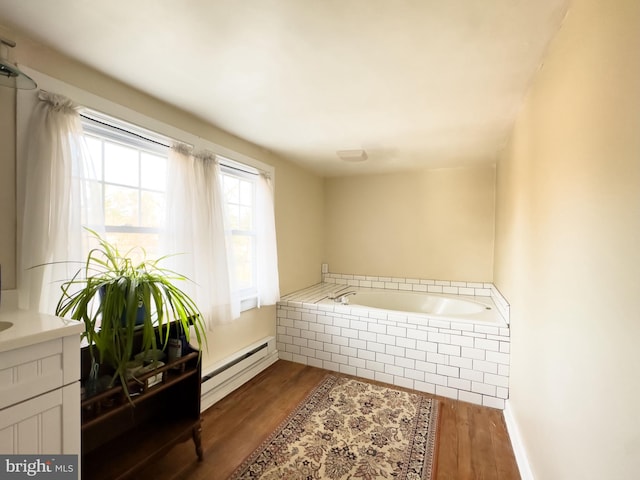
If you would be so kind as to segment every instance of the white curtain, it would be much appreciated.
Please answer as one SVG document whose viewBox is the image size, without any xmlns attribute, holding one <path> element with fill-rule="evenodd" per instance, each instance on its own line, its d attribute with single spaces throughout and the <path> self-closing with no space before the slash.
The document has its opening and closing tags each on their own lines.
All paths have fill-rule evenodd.
<svg viewBox="0 0 640 480">
<path fill-rule="evenodd" d="M 71 278 L 81 267 L 87 251 L 87 234 L 81 225 L 103 225 L 99 185 L 95 180 L 89 155 L 84 140 L 77 107 L 69 98 L 40 90 L 24 140 L 26 147 L 26 162 L 24 180 L 21 191 L 21 230 L 18 276 L 20 308 L 30 309 L 53 314 L 61 293 L 60 286 L 62 282 Z"/>
<path fill-rule="evenodd" d="M 256 201 L 257 207 L 256 211 L 257 223 L 256 227 L 258 240 L 257 249 L 257 272 L 258 306 L 275 304 L 280 299 L 279 284 L 278 263 L 274 208 L 274 193 L 271 177 L 265 173 L 261 173 L 257 184 Z"/>
<path fill-rule="evenodd" d="M 203 314 L 205 323 L 210 329 L 214 324 L 226 323 L 240 316 L 240 302 L 232 295 L 224 225 L 224 209 L 219 165 L 212 154 L 194 155 L 187 146 L 177 146 L 171 149 L 169 156 L 167 199 L 167 231 L 165 251 L 172 256 L 167 260 L 175 271 L 188 277 L 191 281 L 188 285 L 184 285 L 184 290 L 191 295 Z"/>
</svg>

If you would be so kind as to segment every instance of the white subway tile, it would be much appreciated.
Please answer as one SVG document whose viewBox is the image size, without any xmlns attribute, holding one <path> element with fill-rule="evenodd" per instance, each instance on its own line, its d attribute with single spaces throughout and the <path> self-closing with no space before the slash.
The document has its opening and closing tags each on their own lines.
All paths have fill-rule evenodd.
<svg viewBox="0 0 640 480">
<path fill-rule="evenodd" d="M 404 376 L 404 368 L 395 365 L 385 364 L 385 373 L 390 374 L 396 376 L 400 376 L 400 377 Z"/>
<path fill-rule="evenodd" d="M 452 388 L 455 388 L 459 390 L 463 390 L 470 391 L 471 389 L 471 381 L 464 379 L 451 377 L 449 378 L 448 379 L 448 386 Z"/>
<path fill-rule="evenodd" d="M 438 347 L 438 353 L 443 354 L 457 356 L 459 357 L 461 353 L 461 350 L 459 346 L 453 345 L 443 344 L 439 344 Z"/>
<path fill-rule="evenodd" d="M 394 364 L 395 362 L 395 358 L 391 355 L 389 355 L 385 353 L 377 353 L 376 356 L 376 361 L 381 363 L 388 364 Z"/>
<path fill-rule="evenodd" d="M 304 338 L 308 340 L 315 340 L 316 338 L 316 333 L 312 331 L 308 330 L 302 330 L 301 333 L 302 338 Z"/>
<path fill-rule="evenodd" d="M 494 351 L 497 352 L 499 351 L 499 342 L 495 340 L 482 339 L 480 338 L 475 338 L 474 342 L 475 348 Z"/>
<path fill-rule="evenodd" d="M 509 395 L 509 391 L 508 388 L 501 387 L 497 387 L 496 390 L 496 395 L 498 398 L 507 399 Z"/>
<path fill-rule="evenodd" d="M 484 382 L 488 384 L 494 385 L 499 387 L 508 388 L 509 384 L 509 381 L 507 377 L 500 376 L 495 374 L 485 373 L 484 378 Z"/>
<path fill-rule="evenodd" d="M 341 364 L 340 365 L 340 373 L 348 375 L 354 375 L 354 377 L 357 373 L 357 368 L 354 367 L 349 365 Z"/>
<path fill-rule="evenodd" d="M 498 374 L 504 376 L 508 377 L 509 376 L 510 368 L 508 365 L 498 364 Z"/>
<path fill-rule="evenodd" d="M 437 364 L 437 368 L 436 370 L 437 374 L 444 375 L 449 377 L 453 377 L 458 378 L 459 376 L 459 368 L 457 367 L 448 366 L 448 365 Z"/>
<path fill-rule="evenodd" d="M 466 295 L 470 296 L 474 295 L 475 292 L 473 288 L 469 287 L 463 287 L 459 288 L 459 294 L 462 295 Z"/>
<path fill-rule="evenodd" d="M 429 362 L 425 362 L 416 360 L 416 369 L 422 371 L 429 373 L 436 373 L 436 364 Z"/>
<path fill-rule="evenodd" d="M 375 360 L 376 352 L 371 351 L 367 349 L 359 349 L 358 351 L 358 355 L 357 355 L 359 359 L 370 360 Z"/>
<path fill-rule="evenodd" d="M 448 294 L 457 295 L 459 290 L 458 287 L 450 286 L 444 286 L 443 288 L 443 292 L 444 294 Z"/>
<path fill-rule="evenodd" d="M 332 342 L 332 344 L 339 346 L 348 346 L 349 343 L 349 339 L 343 336 L 334 336 Z"/>
<path fill-rule="evenodd" d="M 316 357 L 316 350 L 311 348 L 305 347 L 301 347 L 300 350 L 300 355 L 313 358 Z"/>
<path fill-rule="evenodd" d="M 495 396 L 496 392 L 496 387 L 493 385 L 488 385 L 483 383 L 477 382 L 472 382 L 471 390 L 476 393 L 479 393 L 485 395 L 491 396 Z"/>
<path fill-rule="evenodd" d="M 376 340 L 376 336 L 377 334 L 373 332 L 368 332 L 360 331 L 359 334 L 358 338 L 361 340 L 366 341 L 374 341 Z"/>
<path fill-rule="evenodd" d="M 397 356 L 404 357 L 406 353 L 405 349 L 401 347 L 391 345 L 387 345 L 386 348 L 386 353 L 392 355 Z"/>
<path fill-rule="evenodd" d="M 285 350 L 290 353 L 295 354 L 299 354 L 300 351 L 300 347 L 295 345 L 290 344 L 286 344 L 288 345 L 285 345 Z"/>
<path fill-rule="evenodd" d="M 416 340 L 408 338 L 407 338 L 400 337 L 396 339 L 396 345 L 400 347 L 407 348 L 415 349 L 416 347 Z"/>
<path fill-rule="evenodd" d="M 446 344 L 450 344 L 450 334 L 447 334 L 435 332 L 428 332 L 428 340 L 431 342 Z"/>
<path fill-rule="evenodd" d="M 379 343 L 382 343 L 390 345 L 395 345 L 395 337 L 390 335 L 380 334 L 376 334 L 376 338 Z"/>
<path fill-rule="evenodd" d="M 449 359 L 449 365 L 468 369 L 472 369 L 473 368 L 472 359 L 461 357 L 454 356 L 450 356 Z"/>
<path fill-rule="evenodd" d="M 495 362 L 501 364 L 509 365 L 510 361 L 510 355 L 507 353 L 501 353 L 497 352 L 487 351 L 486 356 L 486 360 L 489 361 Z"/>
<path fill-rule="evenodd" d="M 332 335 L 328 334 L 324 333 L 326 334 L 317 333 L 316 336 L 316 340 L 322 342 L 326 343 L 330 343 L 332 340 Z"/>
<path fill-rule="evenodd" d="M 366 363 L 367 368 L 376 372 L 384 372 L 384 364 L 377 362 L 371 361 L 367 361 L 367 365 Z"/>
<path fill-rule="evenodd" d="M 297 354 L 293 354 L 292 360 L 293 362 L 307 365 L 308 364 L 308 360 L 306 356 L 299 355 Z"/>
<path fill-rule="evenodd" d="M 451 335 L 451 344 L 466 347 L 473 347 L 474 345 L 474 341 L 472 337 L 465 336 L 459 335 Z"/>
<path fill-rule="evenodd" d="M 334 362 L 328 361 L 323 361 L 323 368 L 332 371 L 340 372 L 340 364 Z"/>
<path fill-rule="evenodd" d="M 321 351 L 317 350 L 315 356 L 317 358 L 326 361 L 330 361 L 332 353 L 327 351 Z"/>
<path fill-rule="evenodd" d="M 342 336 L 351 339 L 358 339 L 359 337 L 359 331 L 354 329 L 348 328 L 342 328 L 342 333 L 341 331 Z"/>
<path fill-rule="evenodd" d="M 445 355 L 439 354 L 437 353 L 427 352 L 427 361 L 430 362 L 438 364 L 447 365 L 448 363 L 448 357 Z"/>
<path fill-rule="evenodd" d="M 414 380 L 414 388 L 415 390 L 431 394 L 435 394 L 435 385 L 431 383 L 424 382 L 416 380 L 415 382 Z"/>
<path fill-rule="evenodd" d="M 367 326 L 367 330 L 371 332 L 383 334 L 387 334 L 387 326 L 383 324 L 377 323 L 369 323 Z"/>
<path fill-rule="evenodd" d="M 446 386 L 447 384 L 447 377 L 445 376 L 429 373 L 425 373 L 425 381 L 438 385 Z"/>
<path fill-rule="evenodd" d="M 473 369 L 477 371 L 494 374 L 497 374 L 497 364 L 493 362 L 488 362 L 488 361 L 473 359 Z"/>
<path fill-rule="evenodd" d="M 414 329 L 407 329 L 407 337 L 411 339 L 419 340 L 423 340 L 426 341 L 427 339 L 427 332 L 425 331 Z"/>
<path fill-rule="evenodd" d="M 424 379 L 425 373 L 421 371 L 408 368 L 405 368 L 405 376 L 413 380 L 424 381 Z"/>
<path fill-rule="evenodd" d="M 349 365 L 350 365 L 357 368 L 365 368 L 366 366 L 366 362 L 365 360 L 360 358 L 356 358 L 350 355 L 349 360 Z"/>
<path fill-rule="evenodd" d="M 392 335 L 398 337 L 407 337 L 407 329 L 403 327 L 392 326 L 388 326 L 387 329 L 387 334 Z"/>
<path fill-rule="evenodd" d="M 332 343 L 324 343 L 324 350 L 325 352 L 334 353 L 339 353 L 340 347 L 339 345 Z"/>
<path fill-rule="evenodd" d="M 426 358 L 426 352 L 412 349 L 406 349 L 405 351 L 406 357 L 411 359 L 424 361 Z"/>
<path fill-rule="evenodd" d="M 484 373 L 480 372 L 474 370 L 461 368 L 460 371 L 460 378 L 467 379 L 476 382 L 482 382 L 484 378 Z"/>
<path fill-rule="evenodd" d="M 342 346 L 340 350 L 340 353 L 348 357 L 357 357 L 357 349 L 351 347 L 343 346 Z"/>
<path fill-rule="evenodd" d="M 278 357 L 283 360 L 289 361 L 293 361 L 293 355 L 289 352 L 288 352 L 284 349 L 279 348 Z"/>
<path fill-rule="evenodd" d="M 461 352 L 462 357 L 481 360 L 484 360 L 486 354 L 485 350 L 474 348 L 466 347 L 462 347 Z"/>
<path fill-rule="evenodd" d="M 356 330 L 360 330 L 364 331 L 368 330 L 368 322 L 359 320 L 351 320 L 350 323 L 349 327 Z"/>
<path fill-rule="evenodd" d="M 407 369 L 415 369 L 415 360 L 409 358 L 396 356 L 395 359 L 395 365 Z"/>
<path fill-rule="evenodd" d="M 482 401 L 483 406 L 504 410 L 505 406 L 505 401 L 502 399 L 494 397 L 496 396 L 483 395 L 483 403 Z"/>
<path fill-rule="evenodd" d="M 441 329 L 449 329 L 451 325 L 452 324 L 448 321 L 437 319 L 429 318 L 428 321 L 428 326 L 433 327 Z"/>
<path fill-rule="evenodd" d="M 458 398 L 458 390 L 445 386 L 440 385 L 436 385 L 436 395 L 438 395 L 449 398 L 456 399 Z"/>
<path fill-rule="evenodd" d="M 381 382 L 383 382 L 389 384 L 393 384 L 394 379 L 393 375 L 388 374 L 381 372 L 376 371 L 375 374 L 375 380 Z"/>
<path fill-rule="evenodd" d="M 312 366 L 318 368 L 323 368 L 323 360 L 321 360 L 317 358 L 308 357 L 307 360 L 307 365 Z"/>
<path fill-rule="evenodd" d="M 428 293 L 442 293 L 442 288 L 444 287 L 437 285 L 429 285 L 427 288 Z"/>
<path fill-rule="evenodd" d="M 461 390 L 459 393 L 458 400 L 478 405 L 482 405 L 482 395 L 475 393 Z"/>
<path fill-rule="evenodd" d="M 367 369 L 363 368 L 357 368 L 357 376 L 365 379 L 374 380 L 375 374 L 376 373 L 372 370 Z"/>
<path fill-rule="evenodd" d="M 403 377 L 399 376 L 395 376 L 392 384 L 403 388 L 414 389 L 414 381 L 408 378 Z"/>
<path fill-rule="evenodd" d="M 367 350 L 378 353 L 385 353 L 386 349 L 386 345 L 380 343 L 374 342 L 367 342 Z"/>
</svg>

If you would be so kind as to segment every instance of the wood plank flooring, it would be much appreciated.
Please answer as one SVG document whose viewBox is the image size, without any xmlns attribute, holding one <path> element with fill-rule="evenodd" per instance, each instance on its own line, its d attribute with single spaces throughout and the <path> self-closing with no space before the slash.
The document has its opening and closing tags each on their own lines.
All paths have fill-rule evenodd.
<svg viewBox="0 0 640 480">
<path fill-rule="evenodd" d="M 280 360 L 266 370 L 207 410 L 203 413 L 202 440 L 204 460 L 198 463 L 192 442 L 186 442 L 175 447 L 163 460 L 139 473 L 138 479 L 171 480 L 183 479 L 202 480 L 227 479 L 249 454 L 269 435 L 321 380 L 327 373 L 340 374 L 295 363 Z M 470 479 L 493 480 L 516 480 L 520 478 L 501 411 L 435 396 L 441 401 L 436 480 L 463 480 Z"/>
</svg>

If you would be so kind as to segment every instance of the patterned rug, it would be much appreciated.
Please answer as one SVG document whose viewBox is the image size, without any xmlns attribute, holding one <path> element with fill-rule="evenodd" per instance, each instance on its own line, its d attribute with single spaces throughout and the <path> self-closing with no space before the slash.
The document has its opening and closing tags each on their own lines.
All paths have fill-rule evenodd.
<svg viewBox="0 0 640 480">
<path fill-rule="evenodd" d="M 282 480 L 348 479 L 369 480 L 379 479 L 400 480 L 429 480 L 434 469 L 434 456 L 438 410 L 438 402 L 423 395 L 396 390 L 353 379 L 328 375 L 267 440 L 261 444 L 230 477 L 234 480 L 245 479 Z"/>
</svg>

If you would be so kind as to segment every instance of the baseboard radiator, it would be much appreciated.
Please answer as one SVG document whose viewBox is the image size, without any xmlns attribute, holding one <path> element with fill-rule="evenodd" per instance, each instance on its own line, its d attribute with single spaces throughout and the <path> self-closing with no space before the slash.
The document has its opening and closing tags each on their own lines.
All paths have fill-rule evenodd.
<svg viewBox="0 0 640 480">
<path fill-rule="evenodd" d="M 275 337 L 266 337 L 213 365 L 203 368 L 201 390 L 201 411 L 205 410 L 245 383 L 272 364 L 278 359 Z"/>
</svg>

